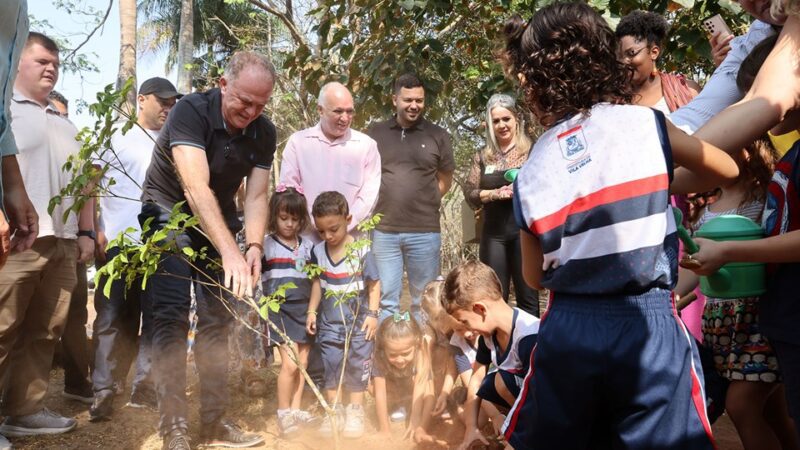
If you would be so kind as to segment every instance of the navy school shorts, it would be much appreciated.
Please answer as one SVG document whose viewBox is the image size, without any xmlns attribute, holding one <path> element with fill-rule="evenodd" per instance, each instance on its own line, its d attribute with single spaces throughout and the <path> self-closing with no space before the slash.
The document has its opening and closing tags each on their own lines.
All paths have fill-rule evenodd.
<svg viewBox="0 0 800 450">
<path fill-rule="evenodd" d="M 371 372 L 371 363 L 373 347 L 373 341 L 367 341 L 363 333 L 353 333 L 346 360 L 343 382 L 343 388 L 351 392 L 362 392 L 366 390 Z M 345 359 L 344 351 L 345 345 L 344 339 L 337 333 L 320 332 L 316 340 L 320 353 L 324 369 L 324 389 L 332 390 L 337 388 L 341 377 L 342 363 Z"/>
<path fill-rule="evenodd" d="M 496 378 L 499 376 L 510 394 L 515 398 L 519 395 L 524 378 L 503 370 L 496 370 L 486 375 L 483 380 L 477 392 L 477 396 L 484 400 L 492 403 L 507 410 L 512 406 L 497 392 L 496 385 Z"/>
<path fill-rule="evenodd" d="M 552 295 L 550 308 L 543 317 L 536 346 L 531 356 L 531 367 L 524 381 L 522 390 L 508 415 L 504 428 L 505 437 L 515 449 L 589 449 L 604 448 L 705 450 L 715 448 L 706 411 L 702 369 L 694 340 L 676 313 L 669 291 L 653 290 L 640 296 L 590 296 Z"/>
</svg>

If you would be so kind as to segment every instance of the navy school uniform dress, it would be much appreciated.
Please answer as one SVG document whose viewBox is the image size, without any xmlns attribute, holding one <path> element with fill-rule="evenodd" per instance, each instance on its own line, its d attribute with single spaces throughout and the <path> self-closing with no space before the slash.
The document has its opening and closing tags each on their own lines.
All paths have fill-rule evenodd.
<svg viewBox="0 0 800 450">
<path fill-rule="evenodd" d="M 312 243 L 298 236 L 298 243 L 297 248 L 290 248 L 280 241 L 273 235 L 268 235 L 264 241 L 264 255 L 262 259 L 262 288 L 265 295 L 270 295 L 283 285 L 287 283 L 294 283 L 296 288 L 286 290 L 285 301 L 281 304 L 278 313 L 268 310 L 268 319 L 274 324 L 294 342 L 304 344 L 312 342 L 312 337 L 307 334 L 305 326 L 311 287 L 311 281 L 303 271 L 304 266 L 311 258 Z M 284 343 L 283 337 L 268 327 L 270 346 Z"/>
</svg>

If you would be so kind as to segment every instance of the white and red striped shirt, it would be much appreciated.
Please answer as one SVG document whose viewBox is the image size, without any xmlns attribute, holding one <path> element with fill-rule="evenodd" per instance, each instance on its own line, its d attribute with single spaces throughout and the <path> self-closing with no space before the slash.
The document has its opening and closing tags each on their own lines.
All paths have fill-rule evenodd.
<svg viewBox="0 0 800 450">
<path fill-rule="evenodd" d="M 675 223 L 669 205 L 669 186 L 672 175 L 672 157 L 663 114 L 646 107 L 627 105 L 597 104 L 588 116 L 579 115 L 558 124 L 539 138 L 516 180 L 514 197 L 515 215 L 520 226 L 539 238 L 544 256 L 542 285 L 556 292 L 579 294 L 637 294 L 653 288 L 671 289 L 676 277 L 678 248 Z"/>
</svg>

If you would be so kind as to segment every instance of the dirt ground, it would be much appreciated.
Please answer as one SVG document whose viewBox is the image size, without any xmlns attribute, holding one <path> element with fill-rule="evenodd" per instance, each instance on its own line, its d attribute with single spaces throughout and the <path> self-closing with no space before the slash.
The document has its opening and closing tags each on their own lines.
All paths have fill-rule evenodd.
<svg viewBox="0 0 800 450">
<path fill-rule="evenodd" d="M 51 372 L 50 384 L 45 404 L 52 410 L 78 420 L 78 428 L 72 432 L 61 435 L 10 439 L 15 449 L 132 449 L 155 450 L 162 448 L 157 432 L 158 413 L 124 406 L 130 394 L 129 389 L 115 400 L 113 420 L 97 423 L 89 422 L 88 405 L 63 398 L 63 371 L 58 369 Z M 263 373 L 268 385 L 268 395 L 262 398 L 251 398 L 246 396 L 237 376 L 231 376 L 229 382 L 231 397 L 228 417 L 234 419 L 246 430 L 263 434 L 266 438 L 266 445 L 255 448 L 281 450 L 325 450 L 335 448 L 332 438 L 322 438 L 311 429 L 290 440 L 281 439 L 275 417 L 276 403 L 275 385 L 279 365 L 274 365 Z M 374 408 L 368 403 L 367 410 L 367 432 L 363 438 L 355 440 L 342 440 L 340 448 L 363 450 L 402 450 L 415 448 L 410 442 L 402 440 L 403 424 L 393 424 L 391 441 L 375 434 Z M 741 450 L 742 446 L 734 428 L 727 416 L 722 416 L 713 427 L 718 450 Z M 189 403 L 190 435 L 194 437 L 193 444 L 197 446 L 199 417 L 199 390 L 196 377 L 190 372 L 187 392 Z M 434 434 L 448 442 L 451 448 L 457 448 L 463 435 L 463 427 L 450 421 L 439 421 L 434 424 Z M 89 325 L 94 321 L 94 310 L 90 291 L 89 304 Z M 405 288 L 403 301 L 409 302 Z M 425 446 L 429 449 L 442 447 Z"/>
<path fill-rule="evenodd" d="M 22 438 L 13 438 L 12 443 L 16 449 L 136 449 L 151 450 L 160 449 L 161 443 L 157 435 L 158 413 L 123 406 L 129 392 L 117 398 L 113 420 L 99 423 L 89 423 L 88 405 L 65 399 L 60 395 L 63 388 L 63 370 L 51 371 L 51 382 L 46 402 L 47 406 L 55 411 L 78 420 L 78 428 L 74 431 L 63 435 Z M 280 439 L 275 417 L 276 400 L 275 393 L 276 370 L 268 374 L 269 394 L 264 398 L 247 398 L 239 387 L 231 384 L 231 406 L 228 414 L 248 430 L 261 433 L 266 437 L 266 444 L 258 449 L 293 450 L 334 449 L 332 439 L 319 437 L 311 430 L 291 440 Z M 375 450 L 402 450 L 414 448 L 412 444 L 401 439 L 403 430 L 401 424 L 393 424 L 393 439 L 388 441 L 374 434 L 374 421 L 368 420 L 366 436 L 362 439 L 342 441 L 341 449 Z M 733 426 L 727 416 L 722 416 L 713 427 L 719 450 L 741 450 L 742 448 Z M 447 440 L 452 448 L 457 447 L 463 432 L 463 428 L 450 422 L 439 421 L 436 426 L 439 436 Z M 191 435 L 197 436 L 198 415 L 197 384 L 192 384 L 189 388 Z"/>
</svg>

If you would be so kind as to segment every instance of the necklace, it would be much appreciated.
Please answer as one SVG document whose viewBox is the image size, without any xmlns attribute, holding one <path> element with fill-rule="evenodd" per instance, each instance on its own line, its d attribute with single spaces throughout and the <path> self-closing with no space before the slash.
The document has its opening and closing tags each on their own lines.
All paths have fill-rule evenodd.
<svg viewBox="0 0 800 450">
<path fill-rule="evenodd" d="M 285 242 L 283 238 L 279 236 L 275 235 L 277 236 L 280 242 L 281 242 L 285 245 L 290 248 L 291 251 L 295 254 L 297 254 L 297 252 L 300 246 L 300 240 L 299 238 L 295 238 L 295 243 L 291 245 L 289 243 Z"/>
</svg>

